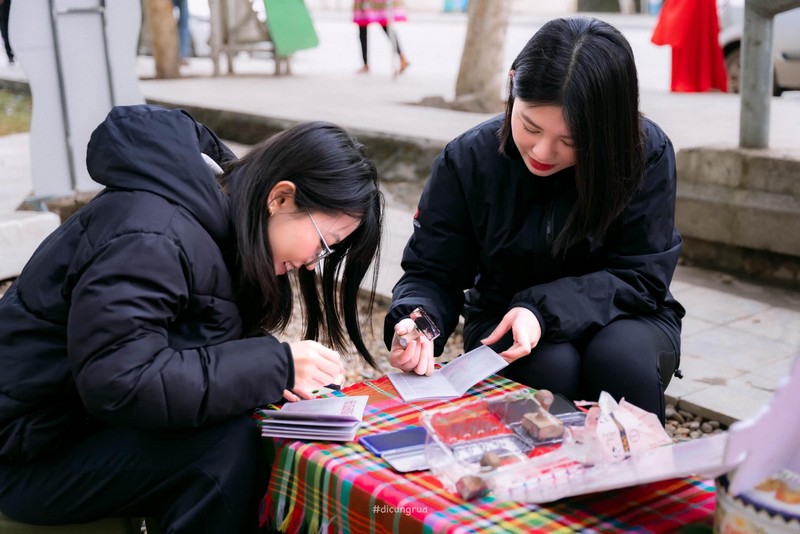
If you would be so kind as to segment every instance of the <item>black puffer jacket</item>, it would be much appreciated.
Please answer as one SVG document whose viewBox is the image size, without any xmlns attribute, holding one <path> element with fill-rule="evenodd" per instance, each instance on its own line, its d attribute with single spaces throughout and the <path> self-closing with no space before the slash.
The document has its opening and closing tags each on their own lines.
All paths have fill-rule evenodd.
<svg viewBox="0 0 800 534">
<path fill-rule="evenodd" d="M 184 112 L 149 106 L 115 107 L 91 137 L 87 157 L 89 173 L 106 189 L 44 241 L 0 302 L 0 462 L 27 459 L 56 449 L 87 425 L 112 423 L 147 428 L 196 427 L 242 413 L 280 398 L 284 389 L 293 387 L 294 371 L 289 347 L 270 336 L 243 339 L 242 322 L 235 299 L 231 272 L 223 254 L 234 244 L 228 201 L 201 155 L 202 151 L 219 163 L 234 157 L 215 135 Z"/>
<path fill-rule="evenodd" d="M 545 179 L 531 174 L 520 157 L 507 158 L 499 153 L 498 131 L 502 123 L 501 115 L 473 128 L 452 141 L 436 159 L 414 220 L 414 231 L 404 251 L 402 263 L 404 274 L 393 290 L 393 302 L 385 322 L 385 342 L 390 345 L 395 324 L 417 306 L 424 306 L 445 334 L 435 342 L 435 354 L 441 353 L 447 337 L 452 333 L 466 305 L 465 331 L 469 331 L 471 314 L 495 316 L 498 322 L 511 307 L 522 306 L 534 312 L 543 327 L 543 340 L 557 343 L 575 340 L 625 316 L 646 316 L 665 331 L 678 351 L 680 344 L 680 320 L 685 312 L 668 291 L 679 256 L 682 241 L 674 226 L 676 178 L 674 149 L 668 137 L 650 120 L 641 120 L 646 142 L 646 174 L 641 188 L 611 226 L 603 240 L 586 239 L 571 248 L 564 257 L 554 258 L 550 251 L 554 240 L 563 227 L 577 197 L 573 167 Z"/>
</svg>

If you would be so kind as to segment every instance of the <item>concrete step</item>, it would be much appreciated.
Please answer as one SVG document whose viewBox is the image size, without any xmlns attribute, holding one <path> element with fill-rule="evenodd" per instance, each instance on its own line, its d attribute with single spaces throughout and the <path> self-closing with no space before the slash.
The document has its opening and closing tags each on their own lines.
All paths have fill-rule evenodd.
<svg viewBox="0 0 800 534">
<path fill-rule="evenodd" d="M 18 276 L 25 264 L 30 258 L 43 239 L 57 228 L 61 221 L 56 214 L 48 212 L 16 211 L 0 213 L 0 280 Z"/>
<path fill-rule="evenodd" d="M 800 241 L 796 238 L 800 233 L 800 182 L 796 179 L 800 171 L 800 152 L 765 149 L 758 150 L 737 148 L 696 147 L 678 151 L 677 168 L 679 180 L 677 194 L 676 224 L 685 241 L 683 258 L 696 264 L 738 273 L 795 287 L 800 287 Z"/>
</svg>

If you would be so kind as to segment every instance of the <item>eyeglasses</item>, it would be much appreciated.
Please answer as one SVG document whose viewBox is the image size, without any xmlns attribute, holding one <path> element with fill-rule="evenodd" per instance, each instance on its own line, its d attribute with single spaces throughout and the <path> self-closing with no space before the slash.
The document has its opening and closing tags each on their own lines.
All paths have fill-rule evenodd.
<svg viewBox="0 0 800 534">
<path fill-rule="evenodd" d="M 319 236 L 321 248 L 315 255 L 312 260 L 305 263 L 304 266 L 307 267 L 315 266 L 324 259 L 334 252 L 327 243 L 319 227 L 310 212 L 306 211 L 313 225 Z"/>
</svg>

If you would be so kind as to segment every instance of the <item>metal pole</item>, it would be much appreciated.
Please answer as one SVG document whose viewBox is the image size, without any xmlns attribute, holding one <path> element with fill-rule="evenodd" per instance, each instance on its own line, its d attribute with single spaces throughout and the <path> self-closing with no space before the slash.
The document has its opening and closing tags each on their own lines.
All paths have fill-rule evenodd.
<svg viewBox="0 0 800 534">
<path fill-rule="evenodd" d="M 50 16 L 51 31 L 53 39 L 55 61 L 57 75 L 65 142 L 70 178 L 70 184 L 73 191 L 77 191 L 77 178 L 75 174 L 71 138 L 71 129 L 66 99 L 64 78 L 60 52 L 60 44 L 56 16 L 57 16 L 55 0 L 48 0 Z"/>
<path fill-rule="evenodd" d="M 109 89 L 110 107 L 113 107 L 116 103 L 114 87 L 112 75 L 111 64 L 108 47 L 109 41 L 107 33 L 107 28 L 105 14 L 105 0 L 100 0 L 99 5 L 93 8 L 73 8 L 59 11 L 57 15 L 78 15 L 87 14 L 96 15 L 100 15 L 104 57 L 105 62 L 107 79 L 107 85 Z"/>
<path fill-rule="evenodd" d="M 100 4 L 98 9 L 101 19 L 101 25 L 103 41 L 103 46 L 107 77 L 111 107 L 115 106 L 117 102 L 116 100 L 113 80 L 111 63 L 108 45 L 109 45 L 109 41 L 107 33 L 107 23 L 105 15 L 105 0 L 100 0 Z"/>
<path fill-rule="evenodd" d="M 773 16 L 761 14 L 751 1 L 746 0 L 744 12 L 744 31 L 742 47 L 742 57 L 740 90 L 741 96 L 740 129 L 740 147 L 745 148 L 767 148 L 769 143 L 770 109 L 774 74 L 772 56 L 773 24 Z"/>
<path fill-rule="evenodd" d="M 106 4 L 105 0 L 100 0 L 100 4 L 96 7 L 88 7 L 68 9 L 58 12 L 59 15 L 100 15 L 100 27 L 103 37 L 103 53 L 105 57 L 106 67 L 106 79 L 108 82 L 108 96 L 111 101 L 112 108 L 117 102 L 116 96 L 114 94 L 114 81 L 111 76 L 111 58 L 108 53 L 108 33 L 106 30 Z"/>
</svg>

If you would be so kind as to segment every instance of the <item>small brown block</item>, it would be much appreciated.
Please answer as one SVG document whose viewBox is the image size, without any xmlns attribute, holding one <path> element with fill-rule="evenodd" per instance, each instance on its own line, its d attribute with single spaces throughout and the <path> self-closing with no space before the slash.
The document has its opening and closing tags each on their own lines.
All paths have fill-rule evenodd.
<svg viewBox="0 0 800 534">
<path fill-rule="evenodd" d="M 488 493 L 488 488 L 482 478 L 474 475 L 464 475 L 456 482 L 456 488 L 463 499 L 470 500 L 482 496 Z"/>
<path fill-rule="evenodd" d="M 537 412 L 524 414 L 520 422 L 523 428 L 535 439 L 539 440 L 550 439 L 560 437 L 563 433 L 563 423 L 556 418 L 544 413 Z"/>
</svg>

